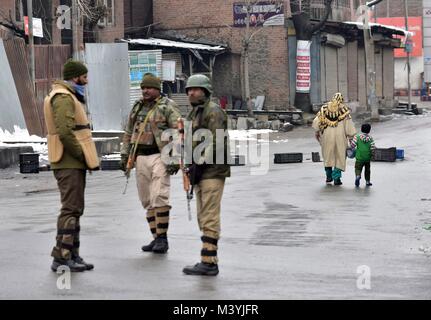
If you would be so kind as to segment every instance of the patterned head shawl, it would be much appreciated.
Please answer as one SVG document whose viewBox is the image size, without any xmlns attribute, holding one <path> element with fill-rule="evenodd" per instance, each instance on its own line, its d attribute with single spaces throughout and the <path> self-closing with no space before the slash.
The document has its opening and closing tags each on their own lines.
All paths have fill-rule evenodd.
<svg viewBox="0 0 431 320">
<path fill-rule="evenodd" d="M 350 114 L 350 110 L 348 108 L 344 103 L 344 99 L 341 93 L 337 93 L 333 96 L 332 100 L 323 105 L 317 115 L 319 119 L 319 126 L 321 133 L 328 127 L 337 127 L 339 122 L 347 118 L 351 118 Z"/>
</svg>

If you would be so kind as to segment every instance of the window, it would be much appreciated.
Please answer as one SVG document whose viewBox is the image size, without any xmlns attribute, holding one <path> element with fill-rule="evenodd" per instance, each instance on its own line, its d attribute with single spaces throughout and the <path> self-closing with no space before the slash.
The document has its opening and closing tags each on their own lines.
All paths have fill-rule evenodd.
<svg viewBox="0 0 431 320">
<path fill-rule="evenodd" d="M 106 15 L 100 19 L 98 25 L 101 26 L 107 26 L 114 25 L 115 23 L 115 1 L 113 0 L 99 0 L 100 5 L 105 6 L 106 10 Z"/>
<path fill-rule="evenodd" d="M 22 0 L 15 0 L 15 22 L 23 22 L 23 5 Z"/>
<path fill-rule="evenodd" d="M 107 24 L 109 25 L 113 25 L 114 23 L 114 0 L 106 0 L 107 14 Z"/>
</svg>

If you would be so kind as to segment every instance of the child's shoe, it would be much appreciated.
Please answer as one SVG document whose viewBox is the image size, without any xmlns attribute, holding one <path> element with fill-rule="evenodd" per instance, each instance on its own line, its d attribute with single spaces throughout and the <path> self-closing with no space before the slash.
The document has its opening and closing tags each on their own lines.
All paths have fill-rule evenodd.
<svg viewBox="0 0 431 320">
<path fill-rule="evenodd" d="M 361 177 L 359 176 L 357 176 L 355 182 L 355 186 L 358 187 L 360 186 L 360 181 Z"/>
</svg>

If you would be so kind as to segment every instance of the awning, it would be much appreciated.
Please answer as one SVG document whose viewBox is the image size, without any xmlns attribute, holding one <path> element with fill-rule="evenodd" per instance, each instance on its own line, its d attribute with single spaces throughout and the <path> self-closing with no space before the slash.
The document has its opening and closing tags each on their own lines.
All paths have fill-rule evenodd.
<svg viewBox="0 0 431 320">
<path fill-rule="evenodd" d="M 413 34 L 413 33 L 404 29 L 393 26 L 385 25 L 377 23 L 371 23 L 370 21 L 369 26 L 372 28 L 381 28 L 386 30 L 392 33 L 393 34 L 404 36 L 410 35 L 411 37 Z M 354 25 L 357 27 L 362 29 L 363 27 L 363 23 L 359 22 L 342 22 L 343 24 Z"/>
<path fill-rule="evenodd" d="M 121 41 L 131 44 L 153 46 L 160 47 L 164 47 L 184 49 L 203 51 L 211 52 L 217 54 L 222 53 L 228 49 L 223 46 L 219 45 L 215 46 L 211 45 L 195 43 L 175 41 L 163 39 L 153 38 L 149 38 L 147 39 L 122 39 Z"/>
</svg>

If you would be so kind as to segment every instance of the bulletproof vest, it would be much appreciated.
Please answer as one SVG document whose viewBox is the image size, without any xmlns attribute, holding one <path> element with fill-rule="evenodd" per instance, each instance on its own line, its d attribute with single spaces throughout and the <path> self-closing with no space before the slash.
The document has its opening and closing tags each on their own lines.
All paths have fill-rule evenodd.
<svg viewBox="0 0 431 320">
<path fill-rule="evenodd" d="M 45 121 L 48 132 L 47 138 L 48 146 L 48 158 L 51 163 L 56 163 L 60 161 L 63 155 L 64 147 L 56 130 L 52 109 L 52 105 L 51 103 L 54 96 L 58 94 L 64 94 L 69 96 L 73 99 L 75 107 L 75 126 L 73 132 L 83 151 L 86 164 L 89 169 L 94 169 L 99 167 L 99 160 L 95 144 L 92 138 L 91 129 L 84 107 L 74 94 L 65 87 L 55 83 L 52 90 L 44 101 L 44 107 Z"/>
</svg>

